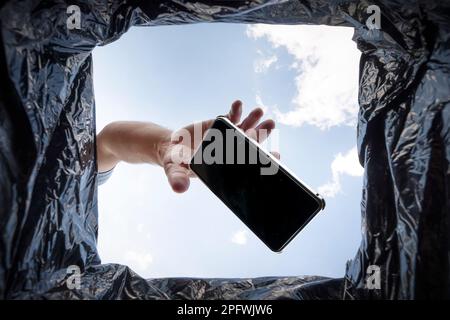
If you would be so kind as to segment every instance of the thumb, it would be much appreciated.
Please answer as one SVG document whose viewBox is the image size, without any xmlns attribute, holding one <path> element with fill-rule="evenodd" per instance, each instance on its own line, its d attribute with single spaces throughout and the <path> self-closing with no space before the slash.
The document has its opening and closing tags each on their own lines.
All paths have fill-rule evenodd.
<svg viewBox="0 0 450 320">
<path fill-rule="evenodd" d="M 165 163 L 164 168 L 169 183 L 173 190 L 177 193 L 182 193 L 188 190 L 190 184 L 189 175 L 189 169 L 179 164 L 173 163 Z"/>
</svg>

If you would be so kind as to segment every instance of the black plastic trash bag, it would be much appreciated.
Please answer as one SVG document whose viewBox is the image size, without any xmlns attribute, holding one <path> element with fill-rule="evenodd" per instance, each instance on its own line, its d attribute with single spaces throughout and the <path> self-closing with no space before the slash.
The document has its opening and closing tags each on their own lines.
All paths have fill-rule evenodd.
<svg viewBox="0 0 450 320">
<path fill-rule="evenodd" d="M 249 1 L 178 0 L 168 1 L 25 1 L 7 1 L 0 9 L 1 28 L 0 77 L 0 298 L 120 298 L 253 299 L 412 298 L 449 297 L 450 192 L 449 186 L 450 92 L 450 6 L 438 1 L 328 1 L 323 0 Z M 348 262 L 344 279 L 328 279 L 319 277 L 236 279 L 143 279 L 126 267 L 112 264 L 101 265 L 96 247 L 97 229 L 97 192 L 94 103 L 91 52 L 95 46 L 106 44 L 118 38 L 133 25 L 159 25 L 217 21 L 243 23 L 322 24 L 346 26 L 355 28 L 354 40 L 362 52 L 360 64 L 358 143 L 360 161 L 365 170 L 361 207 L 363 226 L 362 243 L 353 261 Z M 374 288 L 367 286 L 368 271 L 373 266 L 379 267 L 380 285 Z M 367 23 L 374 11 L 368 9 L 372 4 L 379 8 L 381 25 Z M 82 282 L 68 282 L 72 266 L 79 266 Z M 79 7 L 80 26 L 68 19 L 74 13 L 72 5 Z"/>
</svg>

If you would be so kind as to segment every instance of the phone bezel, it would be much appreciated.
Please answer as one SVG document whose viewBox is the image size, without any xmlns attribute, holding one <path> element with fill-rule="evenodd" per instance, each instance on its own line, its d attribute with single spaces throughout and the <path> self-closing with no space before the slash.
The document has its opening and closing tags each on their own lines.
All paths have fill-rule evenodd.
<svg viewBox="0 0 450 320">
<path fill-rule="evenodd" d="M 252 228 L 235 213 L 233 211 L 225 200 L 219 197 L 196 171 L 194 166 L 191 165 L 194 158 L 201 147 L 202 147 L 203 141 L 197 147 L 189 164 L 189 167 L 208 188 L 212 192 L 223 202 L 234 215 L 236 217 L 272 251 L 280 254 L 282 251 L 298 234 L 319 212 L 325 208 L 325 201 L 319 194 L 315 192 L 297 177 L 297 176 L 270 153 L 265 151 L 263 147 L 256 141 L 250 138 L 238 127 L 227 118 L 224 116 L 218 116 L 214 121 L 222 121 L 231 129 L 235 130 L 245 139 L 246 143 L 252 144 L 260 152 L 267 156 L 270 160 L 275 162 L 280 170 L 289 178 L 295 182 L 298 186 L 315 200 L 318 205 L 318 209 L 314 211 L 302 225 L 278 248 L 274 248 L 270 245 L 256 233 L 252 229 Z M 204 136 L 205 138 L 209 132 L 205 132 Z"/>
</svg>

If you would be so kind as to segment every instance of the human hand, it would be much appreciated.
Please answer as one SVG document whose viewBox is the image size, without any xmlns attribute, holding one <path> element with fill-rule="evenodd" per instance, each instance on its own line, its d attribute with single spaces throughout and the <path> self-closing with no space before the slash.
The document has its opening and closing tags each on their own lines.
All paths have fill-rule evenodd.
<svg viewBox="0 0 450 320">
<path fill-rule="evenodd" d="M 172 133 L 171 136 L 164 140 L 159 147 L 161 163 L 167 176 L 169 183 L 174 191 L 178 193 L 185 192 L 189 187 L 191 178 L 196 176 L 189 168 L 189 162 L 193 154 L 202 140 L 206 132 L 211 126 L 215 119 L 211 119 L 198 123 L 191 124 Z M 238 100 L 232 103 L 229 113 L 225 116 L 235 124 L 251 138 L 259 142 L 261 142 L 268 137 L 270 133 L 275 127 L 275 122 L 269 119 L 259 123 L 264 113 L 261 108 L 256 108 L 251 111 L 247 117 L 240 122 L 242 111 L 242 102 Z M 275 157 L 279 158 L 279 154 L 273 153 Z"/>
</svg>

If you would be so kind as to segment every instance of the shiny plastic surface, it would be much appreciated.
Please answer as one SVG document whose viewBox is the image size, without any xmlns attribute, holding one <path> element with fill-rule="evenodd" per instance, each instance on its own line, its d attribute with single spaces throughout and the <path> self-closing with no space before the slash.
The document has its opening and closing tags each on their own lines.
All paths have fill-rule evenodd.
<svg viewBox="0 0 450 320">
<path fill-rule="evenodd" d="M 368 29 L 367 24 L 369 1 L 302 0 L 204 1 L 39 1 L 25 0 L 2 3 L 0 11 L 1 29 L 0 48 L 0 298 L 89 298 L 112 299 L 175 298 L 280 299 L 375 298 L 408 299 L 412 298 L 449 297 L 450 191 L 449 95 L 450 81 L 449 4 L 445 1 L 374 1 L 380 7 L 381 29 Z M 362 243 L 354 259 L 347 264 L 344 280 L 309 277 L 238 279 L 143 279 L 126 267 L 112 264 L 102 266 L 96 249 L 97 229 L 97 196 L 94 101 L 91 52 L 95 46 L 111 43 L 134 25 L 156 26 L 166 24 L 183 24 L 197 22 L 323 24 L 354 27 L 354 39 L 361 51 L 359 93 L 359 114 L 357 135 L 359 156 L 365 170 L 361 204 L 362 224 Z M 367 289 L 367 270 L 370 265 L 380 267 L 381 289 Z M 80 7 L 81 27 L 69 30 L 67 9 L 70 4 Z M 67 267 L 78 265 L 82 275 L 80 288 L 69 289 Z"/>
</svg>

